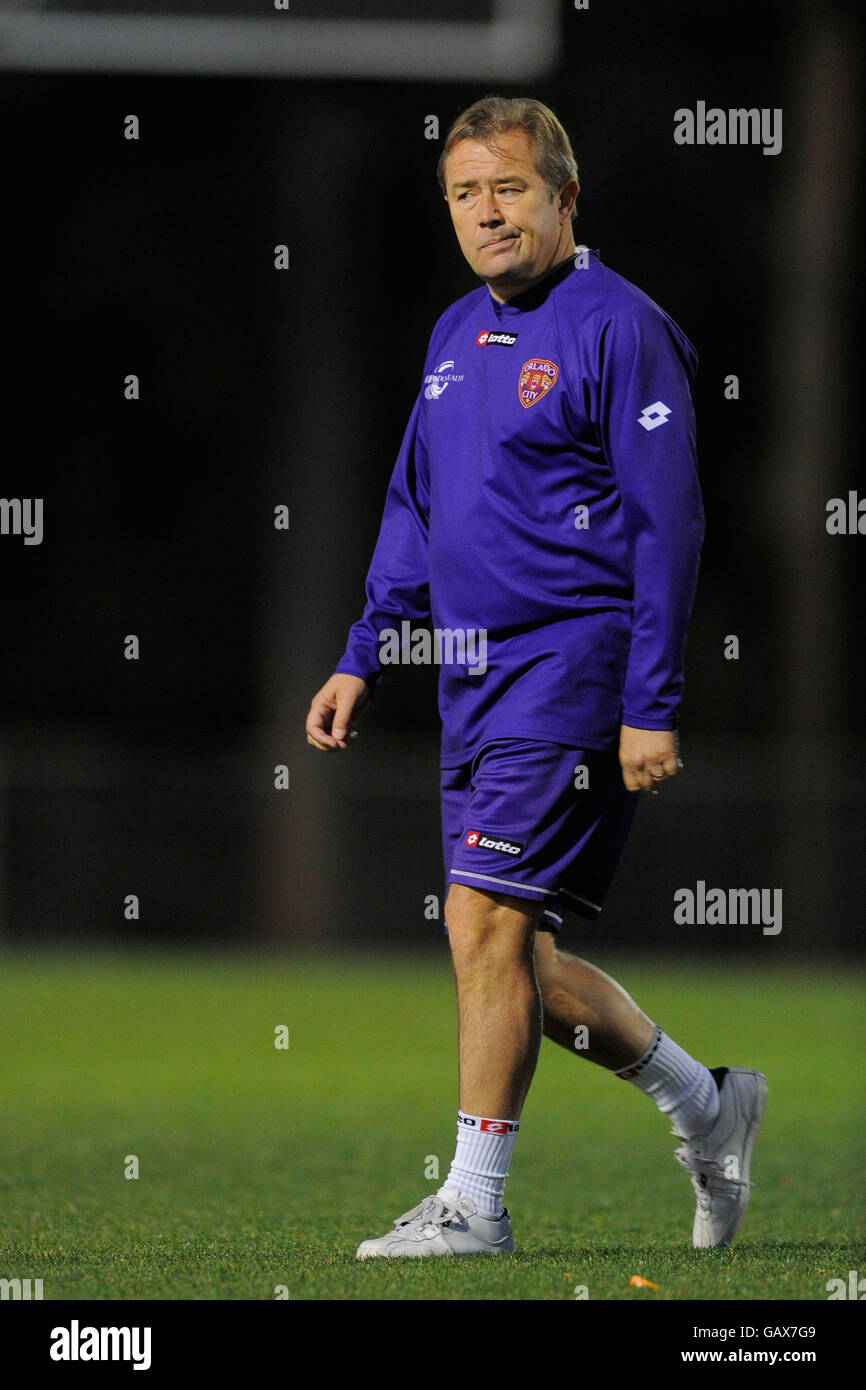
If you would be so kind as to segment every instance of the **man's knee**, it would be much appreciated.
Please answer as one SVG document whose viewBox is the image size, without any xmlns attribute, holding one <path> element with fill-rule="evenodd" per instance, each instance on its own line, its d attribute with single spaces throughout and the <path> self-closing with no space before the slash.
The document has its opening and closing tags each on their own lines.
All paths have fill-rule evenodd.
<svg viewBox="0 0 866 1390">
<path fill-rule="evenodd" d="M 559 957 L 553 933 L 546 931 L 538 931 L 535 938 L 535 959 L 536 973 L 542 996 L 552 999 L 561 988 Z"/>
<path fill-rule="evenodd" d="M 531 952 L 535 929 L 543 908 L 529 901 L 505 894 L 490 894 L 458 884 L 452 884 L 445 905 L 445 917 L 452 954 L 455 960 L 467 965 L 492 958 L 515 958 Z"/>
<path fill-rule="evenodd" d="M 581 1002 L 575 991 L 573 983 L 566 976 L 564 963 L 558 951 L 553 934 L 548 932 L 539 932 L 536 937 L 535 948 L 536 977 L 544 1011 L 545 1023 L 544 1032 L 558 1040 L 560 1030 L 559 1019 L 567 1016 L 571 1018 L 576 1009 L 580 1008 Z"/>
</svg>

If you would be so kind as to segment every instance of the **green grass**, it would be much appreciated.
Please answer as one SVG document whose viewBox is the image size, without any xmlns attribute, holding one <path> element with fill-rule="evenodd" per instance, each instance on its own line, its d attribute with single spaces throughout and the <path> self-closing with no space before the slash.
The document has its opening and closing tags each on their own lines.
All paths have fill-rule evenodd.
<svg viewBox="0 0 866 1390">
<path fill-rule="evenodd" d="M 0 1114 L 0 1277 L 43 1278 L 45 1299 L 272 1299 L 279 1284 L 295 1299 L 573 1299 L 576 1285 L 587 1285 L 591 1300 L 826 1299 L 826 1280 L 866 1268 L 863 1240 L 862 980 L 853 971 L 671 966 L 636 960 L 598 959 L 675 1038 L 710 1064 L 756 1065 L 771 1081 L 767 1115 L 754 1162 L 752 1205 L 741 1235 L 730 1250 L 695 1252 L 689 1244 L 693 1202 L 689 1181 L 674 1162 L 667 1122 L 637 1090 L 546 1042 L 524 1116 L 507 1191 L 520 1251 L 512 1259 L 355 1262 L 354 1248 L 440 1184 L 424 1177 L 429 1155 L 446 1175 L 455 1137 L 454 987 L 443 948 L 442 960 L 183 957 L 7 956 L 0 963 Z M 290 1028 L 289 1050 L 274 1048 L 274 1028 Z M 128 1154 L 139 1159 L 139 1179 L 123 1177 Z M 635 1273 L 660 1285 L 657 1291 L 629 1286 Z"/>
</svg>

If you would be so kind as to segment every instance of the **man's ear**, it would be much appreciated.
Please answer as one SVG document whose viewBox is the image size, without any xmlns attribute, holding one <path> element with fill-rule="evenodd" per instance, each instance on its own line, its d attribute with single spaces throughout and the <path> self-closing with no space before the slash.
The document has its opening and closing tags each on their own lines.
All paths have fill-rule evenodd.
<svg viewBox="0 0 866 1390">
<path fill-rule="evenodd" d="M 559 207 L 559 212 L 566 212 L 570 216 L 572 207 L 576 201 L 579 191 L 579 183 L 575 178 L 566 182 L 560 192 Z M 570 195 L 573 188 L 573 196 Z"/>
</svg>

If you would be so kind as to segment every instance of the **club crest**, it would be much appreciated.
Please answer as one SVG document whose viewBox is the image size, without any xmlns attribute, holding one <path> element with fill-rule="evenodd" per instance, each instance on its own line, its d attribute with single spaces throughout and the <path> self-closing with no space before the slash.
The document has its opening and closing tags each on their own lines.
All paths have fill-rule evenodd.
<svg viewBox="0 0 866 1390">
<path fill-rule="evenodd" d="M 549 360 L 541 359 L 530 359 L 522 365 L 519 379 L 518 392 L 521 405 L 526 408 L 535 404 L 548 393 L 558 378 L 558 366 Z"/>
</svg>

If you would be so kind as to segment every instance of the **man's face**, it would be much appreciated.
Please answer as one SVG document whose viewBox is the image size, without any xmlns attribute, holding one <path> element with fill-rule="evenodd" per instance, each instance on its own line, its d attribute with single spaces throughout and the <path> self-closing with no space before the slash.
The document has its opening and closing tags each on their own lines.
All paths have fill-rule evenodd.
<svg viewBox="0 0 866 1390">
<path fill-rule="evenodd" d="M 461 250 L 477 276 L 488 284 L 496 299 L 504 300 L 528 288 L 568 255 L 573 248 L 570 211 L 579 187 L 574 179 L 551 201 L 550 191 L 535 166 L 536 144 L 523 130 L 511 130 L 487 145 L 470 139 L 459 142 L 447 158 L 444 172 L 447 200 Z"/>
</svg>

